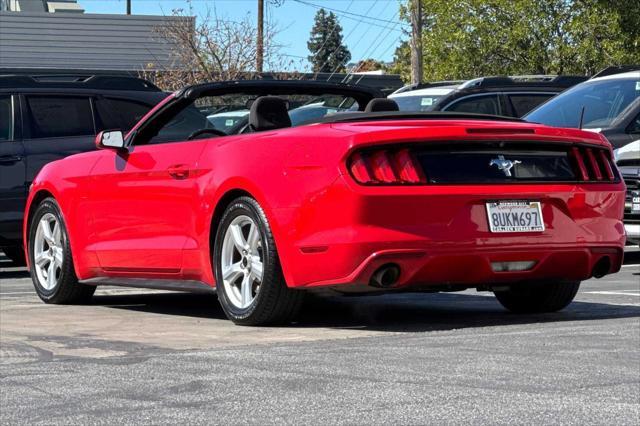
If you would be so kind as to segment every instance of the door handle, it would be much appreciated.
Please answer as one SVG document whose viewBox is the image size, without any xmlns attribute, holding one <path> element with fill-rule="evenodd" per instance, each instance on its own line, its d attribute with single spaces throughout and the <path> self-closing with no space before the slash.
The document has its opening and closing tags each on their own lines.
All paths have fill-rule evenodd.
<svg viewBox="0 0 640 426">
<path fill-rule="evenodd" d="M 23 157 L 19 155 L 6 155 L 4 156 L 0 156 L 0 164 L 12 164 L 21 161 Z"/>
<path fill-rule="evenodd" d="M 188 165 L 173 165 L 175 166 L 170 166 L 167 170 L 170 176 L 174 178 L 174 179 L 178 179 L 180 180 L 185 179 L 189 177 L 189 170 L 187 166 Z"/>
</svg>

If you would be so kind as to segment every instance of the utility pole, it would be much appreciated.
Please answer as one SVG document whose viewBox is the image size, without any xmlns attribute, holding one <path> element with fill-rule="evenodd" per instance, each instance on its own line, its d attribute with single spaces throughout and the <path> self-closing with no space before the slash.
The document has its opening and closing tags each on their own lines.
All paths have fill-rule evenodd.
<svg viewBox="0 0 640 426">
<path fill-rule="evenodd" d="M 421 0 L 410 0 L 411 14 L 411 20 L 412 34 L 410 42 L 411 58 L 411 84 L 417 84 L 422 82 L 423 74 L 422 47 L 422 25 Z"/>
<path fill-rule="evenodd" d="M 127 7 L 126 9 L 126 13 L 127 15 L 131 15 L 131 0 L 127 0 L 126 7 Z"/>
<path fill-rule="evenodd" d="M 264 39 L 263 41 L 264 33 L 263 25 L 264 13 L 264 0 L 258 0 L 258 14 L 257 31 L 256 54 L 256 69 L 257 73 L 263 73 L 263 59 Z"/>
</svg>

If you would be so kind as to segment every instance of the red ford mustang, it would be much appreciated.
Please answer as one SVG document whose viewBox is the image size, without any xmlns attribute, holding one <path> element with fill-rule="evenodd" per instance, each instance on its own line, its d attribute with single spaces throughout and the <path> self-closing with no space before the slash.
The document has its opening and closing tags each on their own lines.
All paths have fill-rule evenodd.
<svg viewBox="0 0 640 426">
<path fill-rule="evenodd" d="M 581 280 L 617 272 L 621 266 L 625 239 L 623 221 L 625 187 L 612 160 L 610 144 L 599 134 L 554 128 L 497 117 L 437 113 L 403 114 L 377 91 L 350 86 L 317 83 L 248 81 L 197 85 L 179 91 L 157 106 L 125 138 L 120 131 L 103 132 L 96 140 L 99 150 L 72 156 L 46 165 L 32 185 L 23 229 L 32 278 L 38 295 L 48 303 L 78 303 L 89 299 L 98 284 L 113 284 L 174 289 L 216 291 L 226 315 L 239 325 L 283 322 L 295 316 L 305 290 L 324 287 L 340 292 L 492 290 L 503 305 L 513 312 L 547 312 L 562 309 L 573 300 Z M 213 126 L 225 122 L 225 131 Z"/>
</svg>

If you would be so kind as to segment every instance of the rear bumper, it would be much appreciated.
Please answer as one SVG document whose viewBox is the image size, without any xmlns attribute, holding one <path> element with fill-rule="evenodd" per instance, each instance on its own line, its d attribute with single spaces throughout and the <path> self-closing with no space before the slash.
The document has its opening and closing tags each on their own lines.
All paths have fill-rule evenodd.
<svg viewBox="0 0 640 426">
<path fill-rule="evenodd" d="M 299 208 L 275 210 L 278 227 L 287 234 L 283 240 L 292 243 L 278 244 L 286 280 L 290 287 L 309 287 L 368 284 L 374 272 L 383 265 L 393 264 L 400 267 L 400 275 L 395 287 L 450 284 L 448 285 L 477 286 L 487 284 L 550 279 L 563 280 L 582 280 L 590 278 L 598 262 L 605 258 L 609 264 L 606 273 L 618 272 L 622 262 L 625 233 L 621 219 L 624 207 L 624 184 L 554 185 L 536 185 L 399 187 L 361 187 L 343 177 L 321 194 L 315 194 Z M 540 200 L 546 229 L 540 233 L 495 234 L 489 231 L 485 203 L 490 200 Z M 535 262 L 531 269 L 520 272 L 494 272 L 492 262 Z"/>
<path fill-rule="evenodd" d="M 623 252 L 621 248 L 601 247 L 597 248 L 559 248 L 533 249 L 523 248 L 504 250 L 484 250 L 480 249 L 443 252 L 411 249 L 401 250 L 385 250 L 373 253 L 366 259 L 348 276 L 310 283 L 308 287 L 323 286 L 333 286 L 347 284 L 368 285 L 374 273 L 384 266 L 394 265 L 399 267 L 400 274 L 393 287 L 400 288 L 407 286 L 436 286 L 440 285 L 463 286 L 471 286 L 529 281 L 552 280 L 581 281 L 592 277 L 599 262 L 605 262 L 602 270 L 596 272 L 608 274 L 619 271 L 623 260 Z M 528 270 L 520 272 L 496 272 L 493 267 L 497 262 L 532 262 L 533 266 Z"/>
</svg>

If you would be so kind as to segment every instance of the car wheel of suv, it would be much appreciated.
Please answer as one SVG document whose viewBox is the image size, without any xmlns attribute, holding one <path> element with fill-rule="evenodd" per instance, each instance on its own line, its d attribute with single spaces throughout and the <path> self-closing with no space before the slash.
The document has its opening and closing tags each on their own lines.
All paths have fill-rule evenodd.
<svg viewBox="0 0 640 426">
<path fill-rule="evenodd" d="M 236 324 L 247 325 L 260 325 L 289 322 L 296 314 L 303 300 L 303 292 L 288 288 L 283 276 L 273 236 L 269 224 L 262 208 L 253 198 L 241 197 L 232 202 L 226 209 L 222 217 L 215 236 L 213 254 L 213 261 L 218 297 L 226 316 Z"/>
<path fill-rule="evenodd" d="M 71 252 L 67 231 L 57 202 L 52 198 L 48 198 L 39 204 L 32 219 L 29 231 L 29 248 L 30 272 L 35 289 L 39 297 L 46 303 L 61 304 L 72 304 L 88 302 L 95 291 L 95 286 L 84 285 L 79 283 L 73 267 Z"/>
<path fill-rule="evenodd" d="M 17 246 L 13 246 L 11 247 L 6 247 L 2 249 L 7 258 L 12 262 L 12 266 L 25 266 L 26 264 L 24 253 L 21 247 Z"/>
<path fill-rule="evenodd" d="M 508 310 L 515 313 L 541 313 L 558 311 L 564 308 L 571 303 L 577 293 L 580 285 L 579 281 L 575 282 L 560 282 L 532 284 L 514 284 L 509 290 L 503 291 L 495 291 L 494 293 L 499 302 Z"/>
</svg>

